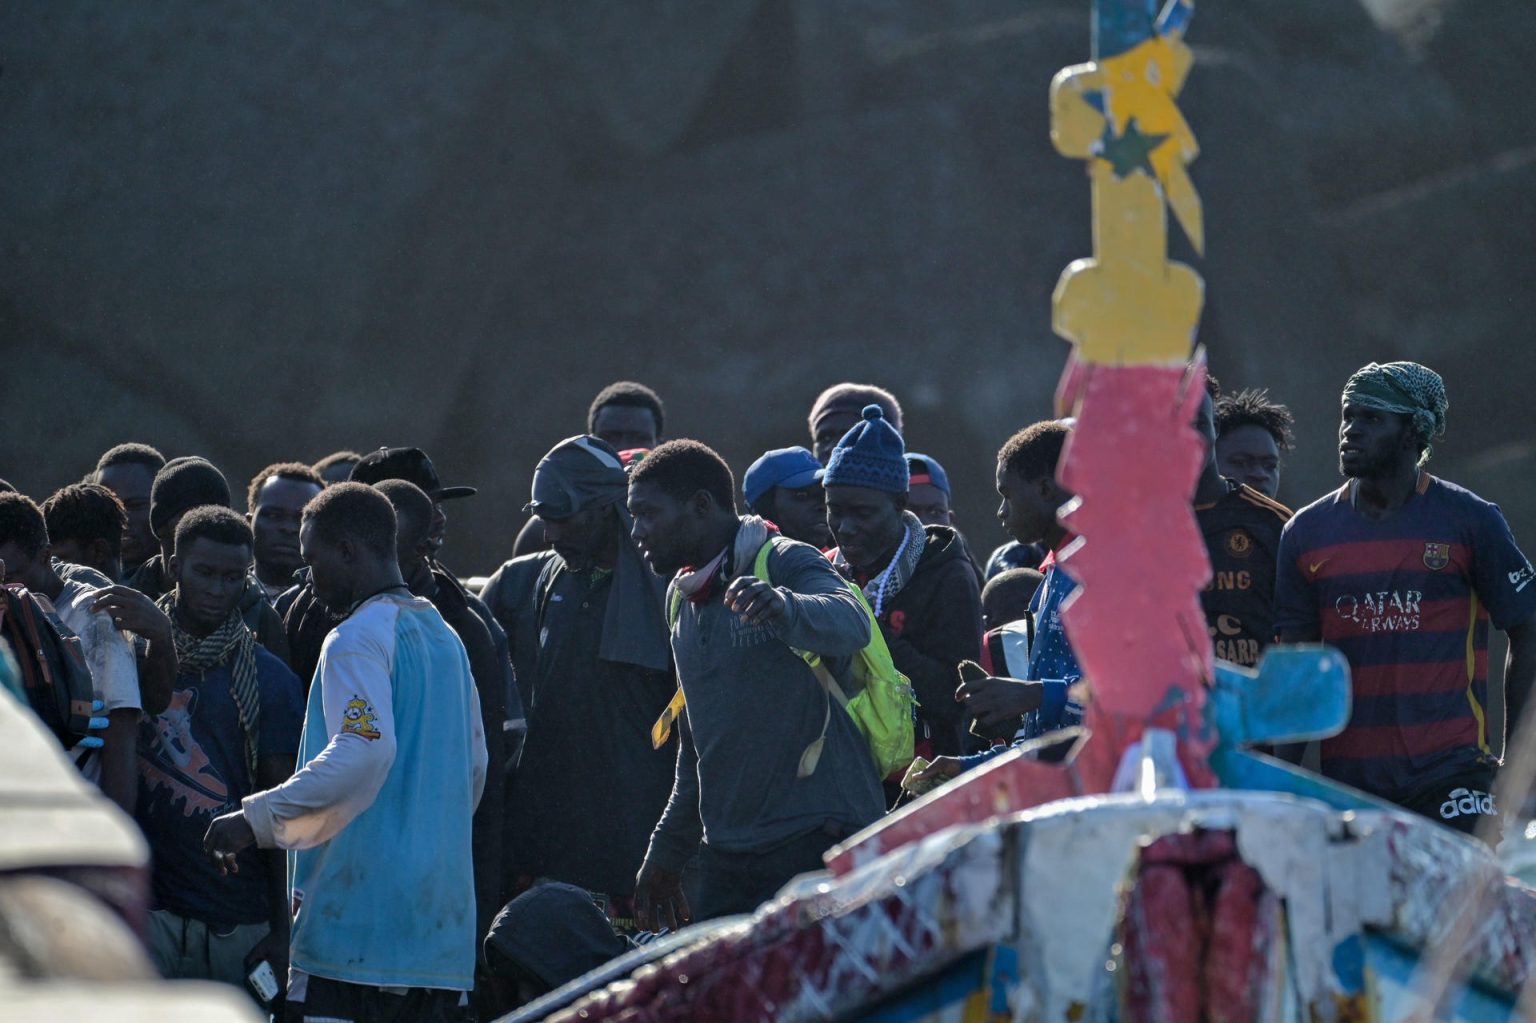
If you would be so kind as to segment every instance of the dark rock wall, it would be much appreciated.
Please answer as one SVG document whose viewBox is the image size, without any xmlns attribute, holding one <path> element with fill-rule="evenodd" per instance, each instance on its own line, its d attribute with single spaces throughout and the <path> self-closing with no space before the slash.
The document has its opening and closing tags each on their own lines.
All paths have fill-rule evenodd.
<svg viewBox="0 0 1536 1023">
<path fill-rule="evenodd" d="M 557 438 L 579 431 L 590 395 L 617 376 L 648 380 L 670 401 L 671 433 L 707 439 L 740 471 L 763 448 L 805 441 L 804 411 L 822 385 L 849 377 L 891 385 L 909 408 L 909 442 L 950 466 L 963 525 L 981 550 L 996 542 L 991 455 L 1012 429 L 1045 415 L 1066 348 L 1049 330 L 1049 295 L 1063 266 L 1090 251 L 1083 166 L 1057 157 L 1049 145 L 1045 89 L 1054 70 L 1088 57 L 1087 0 L 762 0 L 120 5 L 59 1 L 0 7 L 0 342 L 6 355 L 0 475 L 39 497 L 86 471 L 102 448 L 128 438 L 213 457 L 238 485 L 267 461 L 315 458 L 339 446 L 420 443 L 449 479 L 480 485 L 482 496 L 452 507 L 449 562 L 464 573 L 489 571 L 510 548 L 533 463 Z M 1226 386 L 1268 385 L 1303 416 L 1282 496 L 1298 506 L 1332 486 L 1337 394 L 1347 374 L 1369 359 L 1421 358 L 1446 375 L 1454 407 L 1434 468 L 1503 503 L 1528 546 L 1536 547 L 1536 432 L 1529 415 L 1536 177 L 1536 10 L 1525 0 L 1403 3 L 1415 16 L 1388 32 L 1352 0 L 1202 2 L 1189 39 L 1199 55 L 1183 104 L 1204 148 L 1192 173 L 1206 200 L 1208 305 L 1201 335 Z"/>
</svg>

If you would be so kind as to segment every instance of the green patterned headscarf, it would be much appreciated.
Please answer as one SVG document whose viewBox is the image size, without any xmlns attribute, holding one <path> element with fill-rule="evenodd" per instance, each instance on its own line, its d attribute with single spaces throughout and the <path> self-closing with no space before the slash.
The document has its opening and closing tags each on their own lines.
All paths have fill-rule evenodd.
<svg viewBox="0 0 1536 1023">
<path fill-rule="evenodd" d="M 1384 364 L 1370 363 L 1351 376 L 1344 387 L 1342 403 L 1409 416 L 1416 434 L 1425 447 L 1418 463 L 1422 466 L 1429 458 L 1432 450 L 1430 441 L 1445 434 L 1448 401 L 1443 381 L 1439 374 L 1422 365 L 1407 361 L 1397 361 Z"/>
</svg>

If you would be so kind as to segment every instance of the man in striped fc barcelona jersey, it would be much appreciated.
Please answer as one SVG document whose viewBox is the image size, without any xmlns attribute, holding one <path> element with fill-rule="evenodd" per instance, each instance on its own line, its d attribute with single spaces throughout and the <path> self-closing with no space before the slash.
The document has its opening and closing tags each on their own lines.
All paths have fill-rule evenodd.
<svg viewBox="0 0 1536 1023">
<path fill-rule="evenodd" d="M 1507 633 L 1511 646 L 1505 669 L 1507 721 L 1517 722 L 1536 673 L 1536 570 L 1518 547 L 1498 506 L 1424 471 L 1432 439 L 1443 434 L 1448 401 L 1439 375 L 1413 362 L 1369 364 L 1351 377 L 1343 393 L 1338 459 L 1345 485 L 1298 512 L 1281 535 L 1276 587 L 1276 627 L 1282 642 L 1326 642 L 1342 650 L 1350 664 L 1353 704 L 1349 726 L 1322 744 L 1322 771 L 1332 777 L 1468 833 L 1496 812 L 1492 791 L 1500 741 L 1489 732 L 1487 643 L 1490 624 Z"/>
</svg>

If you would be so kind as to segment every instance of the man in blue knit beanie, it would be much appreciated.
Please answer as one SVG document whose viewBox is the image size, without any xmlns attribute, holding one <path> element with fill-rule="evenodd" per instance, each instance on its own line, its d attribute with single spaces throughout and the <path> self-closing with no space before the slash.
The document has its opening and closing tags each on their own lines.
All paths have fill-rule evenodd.
<svg viewBox="0 0 1536 1023">
<path fill-rule="evenodd" d="M 982 633 L 979 584 L 965 547 L 952 526 L 924 525 L 907 508 L 909 473 L 903 438 L 885 418 L 878 404 L 864 407 L 862 421 L 848 431 L 833 451 L 823 474 L 829 524 L 838 545 L 832 561 L 844 576 L 863 589 L 875 613 L 897 668 L 910 679 L 920 705 L 915 750 L 919 756 L 954 755 L 962 748 L 962 709 L 954 697 L 959 662 L 978 658 Z"/>
</svg>

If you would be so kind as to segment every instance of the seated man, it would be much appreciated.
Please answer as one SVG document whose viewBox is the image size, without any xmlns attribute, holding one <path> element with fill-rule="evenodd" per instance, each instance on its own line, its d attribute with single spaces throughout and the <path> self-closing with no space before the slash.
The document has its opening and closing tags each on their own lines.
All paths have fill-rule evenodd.
<svg viewBox="0 0 1536 1023">
<path fill-rule="evenodd" d="M 485 1000 L 492 1014 L 500 1016 L 534 1000 L 631 950 L 635 945 L 617 933 L 586 890 L 570 884 L 549 882 L 534 886 L 507 904 L 496 916 L 484 940 L 483 951 L 489 982 Z"/>
</svg>

